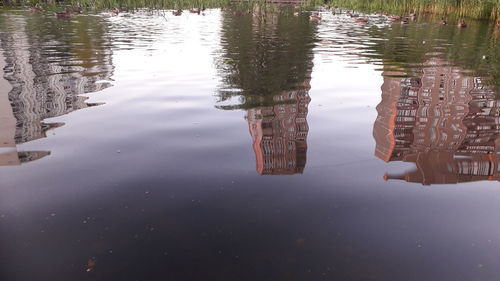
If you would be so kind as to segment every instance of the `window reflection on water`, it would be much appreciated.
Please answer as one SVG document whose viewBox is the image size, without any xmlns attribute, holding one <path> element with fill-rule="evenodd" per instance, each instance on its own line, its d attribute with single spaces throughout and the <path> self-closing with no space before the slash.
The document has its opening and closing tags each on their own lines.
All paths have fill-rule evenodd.
<svg viewBox="0 0 500 281">
<path fill-rule="evenodd" d="M 50 151 L 17 151 L 17 145 L 46 137 L 47 131 L 65 125 L 59 122 L 48 122 L 44 120 L 100 104 L 85 102 L 89 98 L 80 95 L 100 91 L 111 86 L 109 81 L 113 73 L 112 56 L 111 50 L 105 46 L 109 43 L 104 36 L 106 30 L 100 21 L 93 18 L 83 18 L 60 27 L 60 21 L 54 18 L 24 17 L 13 15 L 4 15 L 0 18 L 3 31 L 0 33 L 1 47 L 0 62 L 4 72 L 1 90 L 9 93 L 0 97 L 0 118 L 2 122 L 0 136 L 0 166 L 9 165 L 17 165 L 42 158 L 50 154 Z M 40 30 L 40 25 L 44 25 L 44 29 Z"/>
<path fill-rule="evenodd" d="M 485 85 L 480 77 L 464 76 L 460 68 L 451 66 L 439 59 L 431 59 L 425 63 L 418 77 L 405 78 L 395 77 L 398 73 L 384 73 L 384 83 L 382 87 L 382 100 L 377 107 L 378 116 L 374 126 L 373 134 L 377 144 L 375 154 L 379 158 L 385 161 L 402 161 L 416 163 L 416 169 L 400 174 L 386 173 L 385 179 L 394 179 L 427 184 L 446 184 L 482 180 L 500 180 L 499 154 L 500 150 L 500 101 L 492 87 Z"/>
<path fill-rule="evenodd" d="M 466 29 L 439 25 L 439 19 L 423 18 L 404 26 L 389 23 L 380 15 L 370 15 L 370 24 L 358 24 L 352 18 L 323 11 L 320 23 L 311 22 L 307 13 L 295 16 L 292 9 L 243 11 L 239 8 L 173 15 L 169 10 L 164 17 L 144 11 L 122 15 L 85 14 L 62 20 L 49 13 L 34 14 L 26 11 L 0 11 L 0 160 L 0 240 L 4 241 L 0 255 L 0 280 L 390 280 L 495 280 L 498 276 L 499 198 L 499 79 L 500 53 L 494 32 L 488 24 L 470 22 Z M 459 187 L 423 189 L 420 184 L 451 184 L 467 182 Z"/>
<path fill-rule="evenodd" d="M 312 40 L 316 31 L 314 24 L 310 23 L 306 16 L 295 17 L 275 11 L 256 7 L 250 12 L 245 12 L 243 16 L 236 16 L 239 11 L 227 11 L 223 14 L 224 22 L 222 38 L 224 52 L 219 65 L 220 73 L 225 83 L 219 95 L 221 103 L 236 95 L 240 97 L 241 104 L 217 105 L 222 109 L 244 109 L 246 113 L 245 118 L 248 122 L 255 158 L 257 172 L 262 175 L 282 175 L 302 173 L 306 166 L 308 126 L 307 122 L 308 106 L 311 100 L 309 96 L 314 44 Z M 224 91 L 224 88 L 242 89 L 238 92 Z M 286 32 L 293 29 L 296 32 Z"/>
<path fill-rule="evenodd" d="M 427 34 L 429 43 L 416 47 L 400 38 L 402 34 L 410 41 L 424 32 L 423 28 L 390 27 L 381 23 L 377 28 L 359 28 L 340 16 L 327 17 L 319 25 L 310 21 L 307 14 L 292 16 L 290 10 L 265 9 L 257 7 L 248 12 L 229 10 L 222 11 L 221 54 L 213 59 L 222 83 L 218 91 L 216 107 L 225 110 L 244 110 L 254 152 L 257 173 L 264 175 L 279 175 L 303 173 L 307 166 L 308 109 L 311 99 L 309 95 L 314 55 L 319 53 L 384 64 L 381 101 L 377 108 L 378 115 L 372 131 L 376 142 L 375 156 L 387 162 L 400 161 L 415 163 L 415 169 L 402 173 L 388 172 L 383 178 L 426 184 L 444 184 L 483 180 L 499 180 L 500 113 L 498 91 L 490 82 L 498 78 L 498 74 L 491 69 L 483 70 L 484 63 L 471 64 L 472 71 L 461 66 L 471 56 L 467 48 L 456 50 L 436 34 Z M 111 86 L 110 81 L 114 71 L 109 23 L 98 17 L 82 18 L 60 27 L 61 22 L 53 18 L 3 15 L 1 38 L 3 78 L 2 89 L 9 89 L 8 95 L 0 98 L 1 120 L 0 165 L 16 165 L 46 157 L 51 151 L 18 151 L 16 147 L 20 144 L 45 137 L 47 131 L 65 124 L 45 120 L 98 104 L 86 102 L 82 94 L 97 92 Z M 469 37 L 485 29 L 481 24 L 463 31 L 463 41 L 470 45 L 487 46 L 490 42 L 470 42 Z M 447 52 L 456 52 L 455 60 L 448 60 Z M 440 50 L 439 56 L 432 52 L 432 48 Z M 42 23 L 46 24 L 43 29 L 35 28 Z M 485 59 L 475 56 L 474 61 Z M 493 70 L 497 63 L 492 60 Z"/>
</svg>

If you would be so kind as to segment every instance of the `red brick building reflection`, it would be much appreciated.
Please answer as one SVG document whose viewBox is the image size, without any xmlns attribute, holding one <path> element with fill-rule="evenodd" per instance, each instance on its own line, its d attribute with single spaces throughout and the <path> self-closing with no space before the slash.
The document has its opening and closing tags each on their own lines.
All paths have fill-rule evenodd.
<svg viewBox="0 0 500 281">
<path fill-rule="evenodd" d="M 227 110 L 244 109 L 246 113 L 245 118 L 248 123 L 256 160 L 256 170 L 261 175 L 287 175 L 303 173 L 306 163 L 308 125 L 306 120 L 308 111 L 310 82 L 313 65 L 316 25 L 311 23 L 307 15 L 294 16 L 291 9 L 278 12 L 275 6 L 265 6 L 256 5 L 250 10 L 245 10 L 223 11 L 223 27 L 221 36 L 222 57 L 216 62 L 223 80 L 218 95 L 219 99 L 217 108 Z"/>
<path fill-rule="evenodd" d="M 276 104 L 272 106 L 248 109 L 246 117 L 249 125 L 249 130 L 252 137 L 253 144 L 256 160 L 256 169 L 259 174 L 280 175 L 302 173 L 306 164 L 307 142 L 308 127 L 307 120 L 308 106 L 310 99 L 308 92 L 310 88 L 309 79 L 295 91 L 289 91 L 279 95 L 274 96 L 273 99 Z"/>
<path fill-rule="evenodd" d="M 397 179 L 425 184 L 441 184 L 483 180 L 500 180 L 500 102 L 494 89 L 484 85 L 481 78 L 464 76 L 459 68 L 448 66 L 442 61 L 435 59 L 427 62 L 419 78 L 399 78 L 396 73 L 384 73 L 384 83 L 382 87 L 382 101 L 377 107 L 378 114 L 373 133 L 376 143 L 375 155 L 385 161 L 402 161 L 416 163 L 416 169 L 402 174 L 386 174 L 384 179 Z"/>
</svg>

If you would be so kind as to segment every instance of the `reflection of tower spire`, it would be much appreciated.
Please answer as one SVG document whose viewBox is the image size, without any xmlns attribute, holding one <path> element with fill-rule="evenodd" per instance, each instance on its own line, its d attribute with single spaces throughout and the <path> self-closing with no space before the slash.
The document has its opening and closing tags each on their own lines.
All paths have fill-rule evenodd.
<svg viewBox="0 0 500 281">
<path fill-rule="evenodd" d="M 416 169 L 401 175 L 386 174 L 383 179 L 397 179 L 425 184 L 446 183 L 456 183 L 466 181 L 489 180 L 500 180 L 499 158 L 500 142 L 500 101 L 496 99 L 494 90 L 483 85 L 481 79 L 463 76 L 460 69 L 448 66 L 438 59 L 432 59 L 426 63 L 420 78 L 397 78 L 398 74 L 384 73 L 384 83 L 382 87 L 382 100 L 377 107 L 378 114 L 373 133 L 376 143 L 375 155 L 385 161 L 396 161 L 415 162 Z"/>
<path fill-rule="evenodd" d="M 84 102 L 87 98 L 80 95 L 109 87 L 110 83 L 96 83 L 100 80 L 109 80 L 112 72 L 111 55 L 109 50 L 103 49 L 98 56 L 95 49 L 76 50 L 69 52 L 65 48 L 51 53 L 46 52 L 47 47 L 57 49 L 60 44 L 46 46 L 47 42 L 43 38 L 58 30 L 33 29 L 32 26 L 38 24 L 35 18 L 13 18 L 6 15 L 2 19 L 2 26 L 6 30 L 0 34 L 1 38 L 2 84 L 3 93 L 9 93 L 0 97 L 1 117 L 6 121 L 0 128 L 0 135 L 3 142 L 9 144 L 9 151 L 3 154 L 7 160 L 0 160 L 0 165 L 12 165 L 35 160 L 50 154 L 50 152 L 16 152 L 16 144 L 22 143 L 45 137 L 47 130 L 65 125 L 61 123 L 46 123 L 44 119 L 63 115 L 73 111 L 95 105 Z M 85 18 L 83 22 L 71 23 L 76 25 L 85 24 Z M 74 36 L 76 40 L 81 39 L 75 32 Z M 104 44 L 100 35 L 100 46 Z M 71 42 L 66 44 L 71 48 Z M 92 62 L 88 63 L 85 59 Z"/>
</svg>

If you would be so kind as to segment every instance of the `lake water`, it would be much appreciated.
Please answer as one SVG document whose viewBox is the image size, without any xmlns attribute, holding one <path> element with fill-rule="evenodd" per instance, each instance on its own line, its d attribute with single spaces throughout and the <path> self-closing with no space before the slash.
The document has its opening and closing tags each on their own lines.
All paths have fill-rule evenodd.
<svg viewBox="0 0 500 281">
<path fill-rule="evenodd" d="M 488 23 L 468 21 L 468 28 L 458 28 L 453 20 L 442 26 L 437 18 L 422 16 L 406 25 L 389 22 L 384 15 L 367 15 L 369 23 L 358 23 L 352 18 L 322 10 L 320 22 L 311 21 L 307 12 L 294 17 L 292 9 L 256 8 L 252 10 L 216 9 L 174 16 L 170 11 L 83 14 L 60 20 L 50 12 L 32 13 L 22 10 L 0 10 L 0 203 L 0 280 L 187 280 L 316 280 L 495 281 L 500 279 L 500 90 L 500 30 Z"/>
</svg>

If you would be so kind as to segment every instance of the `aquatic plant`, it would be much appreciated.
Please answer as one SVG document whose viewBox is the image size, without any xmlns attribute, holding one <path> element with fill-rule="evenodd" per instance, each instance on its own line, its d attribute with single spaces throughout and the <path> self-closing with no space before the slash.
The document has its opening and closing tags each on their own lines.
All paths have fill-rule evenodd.
<svg viewBox="0 0 500 281">
<path fill-rule="evenodd" d="M 328 5 L 337 6 L 368 12 L 380 12 L 397 14 L 414 13 L 428 13 L 461 17 L 465 17 L 479 19 L 489 19 L 494 20 L 500 17 L 500 0 L 330 0 Z"/>
</svg>

